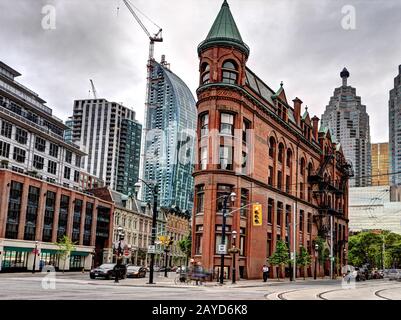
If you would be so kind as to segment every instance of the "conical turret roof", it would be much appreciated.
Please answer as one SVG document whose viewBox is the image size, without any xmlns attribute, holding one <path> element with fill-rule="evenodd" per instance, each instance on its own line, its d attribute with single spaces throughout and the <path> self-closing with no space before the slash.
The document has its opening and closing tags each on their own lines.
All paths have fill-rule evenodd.
<svg viewBox="0 0 401 320">
<path fill-rule="evenodd" d="M 234 46 L 241 50 L 248 56 L 249 54 L 249 48 L 243 41 L 240 33 L 230 10 L 227 0 L 224 0 L 221 8 L 205 40 L 199 45 L 198 50 L 198 54 L 204 49 L 213 45 L 225 45 Z"/>
</svg>

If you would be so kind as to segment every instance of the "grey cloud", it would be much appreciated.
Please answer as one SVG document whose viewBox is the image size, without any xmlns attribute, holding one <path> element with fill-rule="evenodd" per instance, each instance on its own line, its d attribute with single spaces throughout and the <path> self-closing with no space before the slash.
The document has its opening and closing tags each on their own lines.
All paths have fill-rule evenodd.
<svg viewBox="0 0 401 320">
<path fill-rule="evenodd" d="M 228 0 L 244 41 L 252 48 L 248 66 L 275 90 L 283 79 L 288 99 L 299 96 L 312 113 L 320 117 L 334 90 L 341 83 L 339 73 L 345 65 L 351 72 L 349 83 L 356 88 L 370 115 L 372 142 L 388 140 L 387 119 L 388 92 L 391 88 L 401 60 L 400 46 L 401 4 L 398 0 L 377 1 L 335 0 Z M 145 95 L 146 65 L 148 50 L 148 39 L 121 0 L 0 0 L 0 37 L 6 45 L 0 46 L 0 58 L 23 74 L 19 81 L 38 92 L 54 110 L 55 115 L 65 119 L 71 113 L 73 99 L 88 98 L 89 78 L 94 79 L 99 96 L 131 106 L 137 111 L 137 118 L 142 122 Z M 165 42 L 156 44 L 155 56 L 166 55 L 171 67 L 188 85 L 194 94 L 198 83 L 198 67 L 197 46 L 206 36 L 220 8 L 222 0 L 130 0 L 162 27 Z M 42 17 L 41 8 L 48 3 L 57 8 L 57 30 L 43 30 L 40 25 Z M 348 4 L 356 6 L 357 30 L 345 30 L 341 28 L 342 6 Z M 144 19 L 145 24 L 152 33 L 157 28 Z"/>
</svg>

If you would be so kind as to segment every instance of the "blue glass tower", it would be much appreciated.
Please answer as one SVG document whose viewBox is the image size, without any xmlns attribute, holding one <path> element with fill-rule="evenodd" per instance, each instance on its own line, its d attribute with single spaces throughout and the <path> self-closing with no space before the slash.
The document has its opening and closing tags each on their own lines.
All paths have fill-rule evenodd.
<svg viewBox="0 0 401 320">
<path fill-rule="evenodd" d="M 146 112 L 144 140 L 143 180 L 157 182 L 159 191 L 158 204 L 162 207 L 178 206 L 182 210 L 192 211 L 193 203 L 193 179 L 192 175 L 194 158 L 196 122 L 196 105 L 194 97 L 185 83 L 169 69 L 169 65 L 162 59 L 162 63 L 150 60 L 150 86 Z M 143 196 L 148 201 L 152 201 L 152 192 L 145 187 Z"/>
</svg>

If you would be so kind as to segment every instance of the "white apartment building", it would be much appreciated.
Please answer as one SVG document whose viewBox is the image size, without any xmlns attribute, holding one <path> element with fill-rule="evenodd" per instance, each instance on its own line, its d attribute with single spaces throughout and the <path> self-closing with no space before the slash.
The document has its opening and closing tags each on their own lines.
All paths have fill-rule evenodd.
<svg viewBox="0 0 401 320">
<path fill-rule="evenodd" d="M 80 181 L 80 167 L 82 158 L 85 154 L 78 146 L 65 141 L 63 135 L 66 127 L 61 120 L 54 116 L 51 109 L 45 105 L 46 101 L 40 98 L 38 94 L 27 88 L 14 79 L 22 74 L 0 61 L 0 156 L 1 166 L 9 168 L 17 172 L 28 174 L 47 181 L 78 190 L 82 189 Z"/>
</svg>

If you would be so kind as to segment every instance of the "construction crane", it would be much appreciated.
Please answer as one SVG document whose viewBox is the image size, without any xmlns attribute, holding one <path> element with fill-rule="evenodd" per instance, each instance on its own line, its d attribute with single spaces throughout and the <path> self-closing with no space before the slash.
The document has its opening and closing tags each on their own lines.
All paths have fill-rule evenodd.
<svg viewBox="0 0 401 320">
<path fill-rule="evenodd" d="M 92 79 L 89 79 L 91 84 L 92 92 L 92 93 L 94 97 L 94 99 L 97 99 L 97 96 L 95 87 L 93 82 Z"/>
<path fill-rule="evenodd" d="M 140 19 L 132 7 L 135 7 L 131 4 L 130 4 L 128 0 L 123 0 L 124 3 L 127 7 L 138 23 L 144 31 L 148 37 L 150 41 L 149 50 L 149 61 L 154 59 L 154 43 L 157 42 L 163 42 L 162 34 L 162 30 L 163 29 L 158 26 L 151 20 L 144 15 L 147 19 L 151 21 L 155 26 L 159 28 L 158 32 L 152 36 Z M 136 9 L 139 11 L 137 8 Z"/>
</svg>

